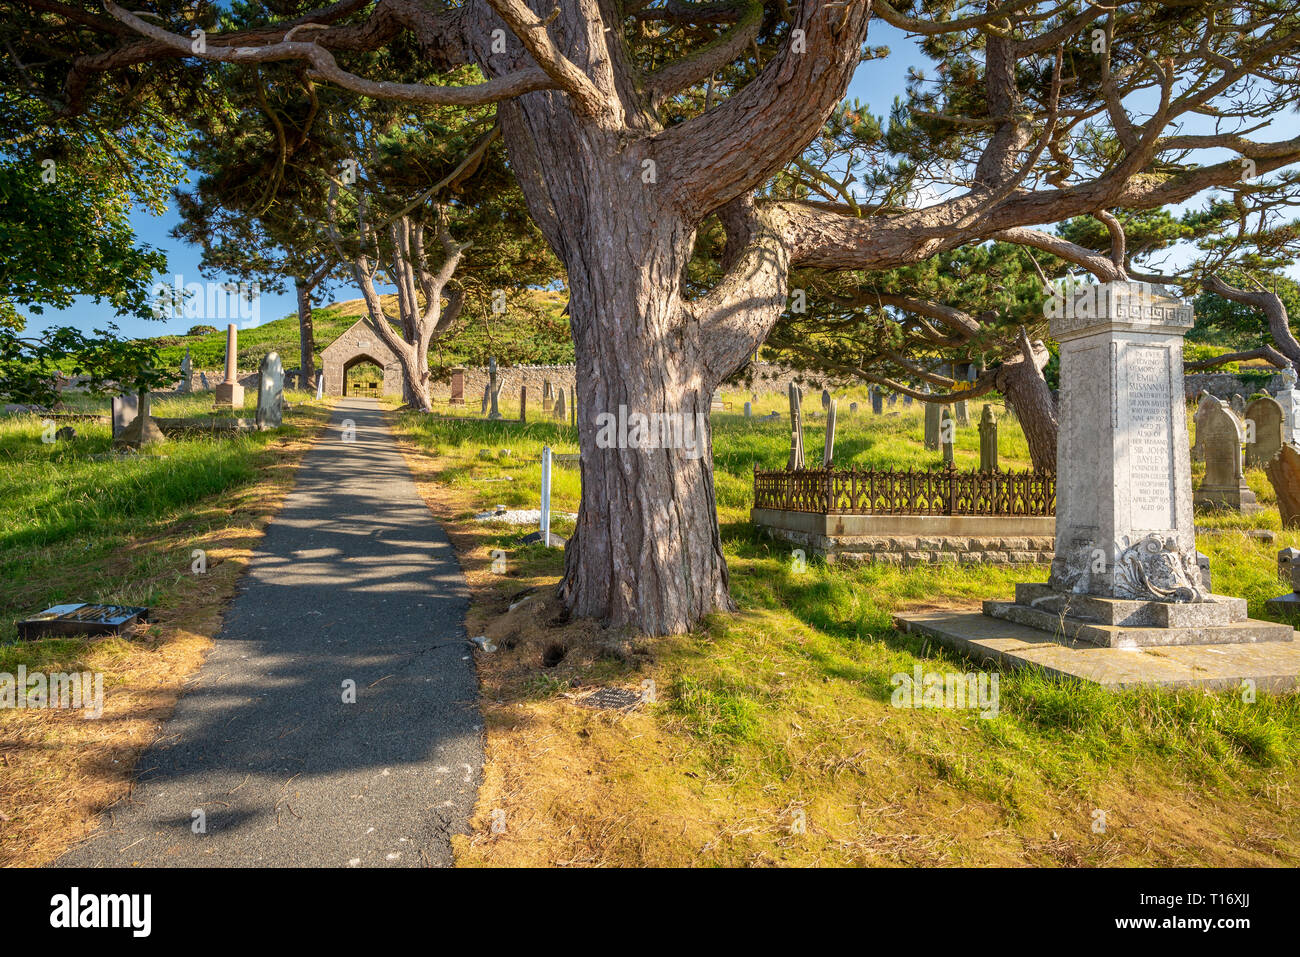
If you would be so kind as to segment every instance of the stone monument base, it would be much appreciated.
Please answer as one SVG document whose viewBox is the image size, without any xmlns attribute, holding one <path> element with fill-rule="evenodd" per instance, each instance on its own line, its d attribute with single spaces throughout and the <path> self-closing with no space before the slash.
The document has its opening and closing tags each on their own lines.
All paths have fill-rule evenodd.
<svg viewBox="0 0 1300 957">
<path fill-rule="evenodd" d="M 237 383 L 222 382 L 217 385 L 214 391 L 215 405 L 221 407 L 233 407 L 242 408 L 244 404 L 244 387 Z"/>
<path fill-rule="evenodd" d="M 1018 583 L 1014 602 L 987 600 L 983 606 L 985 615 L 1033 628 L 1074 641 L 1110 648 L 1140 648 L 1182 645 L 1216 645 L 1275 641 L 1292 641 L 1293 631 L 1289 625 L 1249 619 L 1245 599 L 1211 595 L 1208 601 L 1184 603 L 1120 599 L 1060 591 L 1045 584 Z"/>
<path fill-rule="evenodd" d="M 1239 487 L 1229 486 L 1202 486 L 1193 491 L 1193 507 L 1197 509 L 1210 509 L 1227 510 L 1244 514 L 1249 514 L 1259 511 L 1261 507 L 1257 502 L 1255 494 L 1245 484 Z"/>
</svg>

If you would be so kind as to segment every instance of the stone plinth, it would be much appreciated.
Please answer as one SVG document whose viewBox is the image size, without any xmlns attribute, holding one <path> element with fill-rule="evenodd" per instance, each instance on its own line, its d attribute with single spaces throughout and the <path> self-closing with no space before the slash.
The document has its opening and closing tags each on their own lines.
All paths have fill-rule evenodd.
<svg viewBox="0 0 1300 957">
<path fill-rule="evenodd" d="M 221 382 L 214 388 L 214 404 L 219 407 L 243 408 L 244 402 L 244 387 L 237 382 Z"/>
</svg>

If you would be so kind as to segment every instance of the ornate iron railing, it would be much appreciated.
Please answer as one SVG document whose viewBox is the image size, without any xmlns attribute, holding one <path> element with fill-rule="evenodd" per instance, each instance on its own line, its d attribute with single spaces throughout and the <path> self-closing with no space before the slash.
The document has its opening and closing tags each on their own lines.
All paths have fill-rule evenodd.
<svg viewBox="0 0 1300 957">
<path fill-rule="evenodd" d="M 1031 516 L 1053 516 L 1055 511 L 1056 479 L 1054 472 L 1026 471 L 965 472 L 949 466 L 938 470 L 838 469 L 754 470 L 754 507 L 827 514 Z"/>
</svg>

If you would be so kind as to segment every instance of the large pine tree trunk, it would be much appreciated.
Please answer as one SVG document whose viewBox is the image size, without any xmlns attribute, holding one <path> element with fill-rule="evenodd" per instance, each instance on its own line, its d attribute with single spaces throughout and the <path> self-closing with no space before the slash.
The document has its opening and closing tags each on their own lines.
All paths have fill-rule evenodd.
<svg viewBox="0 0 1300 957">
<path fill-rule="evenodd" d="M 300 279 L 295 283 L 300 332 L 300 367 L 302 388 L 315 389 L 316 372 L 314 358 L 315 344 L 310 287 Z"/>
<path fill-rule="evenodd" d="M 679 278 L 690 248 L 689 236 L 667 216 L 656 224 L 636 223 L 636 209 L 612 208 L 592 251 L 620 250 L 592 261 L 569 258 L 570 309 L 577 364 L 577 419 L 581 451 L 582 491 L 576 531 L 567 548 L 565 576 L 559 591 L 570 614 L 600 618 L 608 625 L 653 634 L 684 633 L 715 609 L 733 610 L 717 520 L 708 416 L 714 384 L 704 378 L 697 344 L 680 323 Z M 612 424 L 636 415 L 668 414 L 672 431 L 671 448 L 609 448 Z M 603 310 L 616 310 L 624 322 L 598 322 Z"/>
<path fill-rule="evenodd" d="M 1052 471 L 1056 469 L 1058 422 L 1055 404 L 1041 369 L 1036 364 L 1021 360 L 1006 363 L 999 371 L 997 385 L 1016 414 L 1027 441 L 1034 470 Z"/>
</svg>

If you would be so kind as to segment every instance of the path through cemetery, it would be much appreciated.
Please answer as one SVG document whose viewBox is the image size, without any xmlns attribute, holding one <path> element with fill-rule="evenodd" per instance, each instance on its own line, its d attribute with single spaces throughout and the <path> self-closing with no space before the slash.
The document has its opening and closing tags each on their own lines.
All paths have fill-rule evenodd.
<svg viewBox="0 0 1300 957">
<path fill-rule="evenodd" d="M 376 402 L 368 399 L 342 399 L 328 431 L 303 461 L 295 488 L 271 525 L 231 607 L 212 651 L 158 739 L 139 764 L 140 780 L 129 800 L 111 809 L 100 831 L 61 859 L 68 865 L 279 866 L 414 866 L 452 863 L 449 835 L 465 831 L 482 765 L 482 733 L 474 673 L 463 625 L 468 592 L 452 547 L 420 497 Z"/>
</svg>

